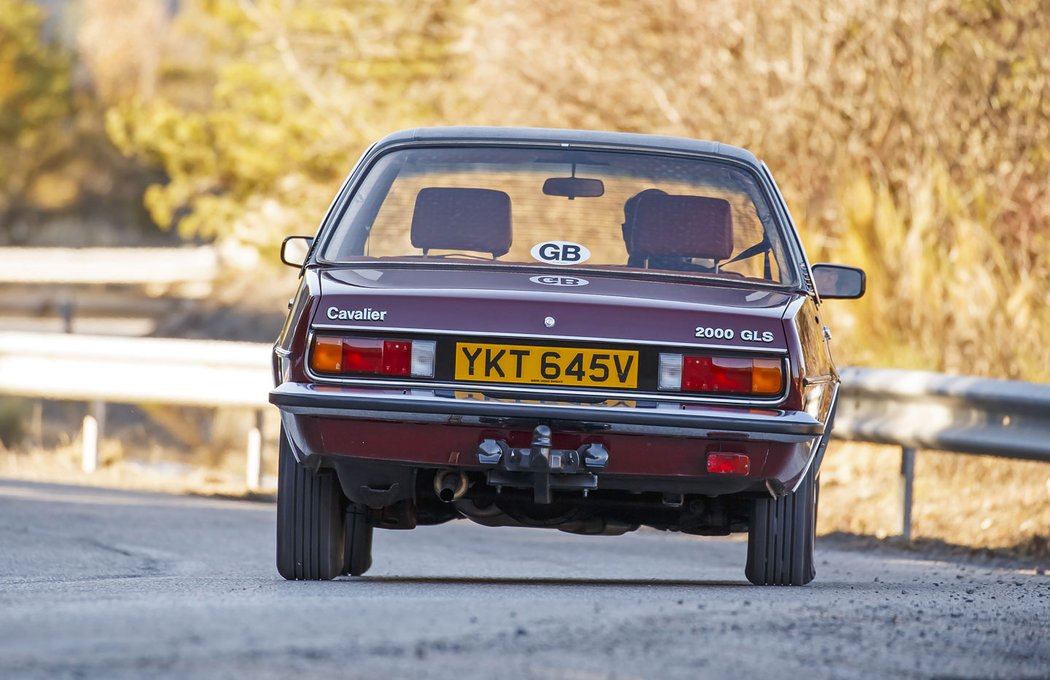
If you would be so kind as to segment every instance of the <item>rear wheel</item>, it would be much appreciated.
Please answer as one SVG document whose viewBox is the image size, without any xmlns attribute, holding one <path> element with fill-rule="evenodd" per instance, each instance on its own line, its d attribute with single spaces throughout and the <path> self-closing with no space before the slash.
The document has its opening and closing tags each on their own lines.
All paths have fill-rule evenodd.
<svg viewBox="0 0 1050 680">
<path fill-rule="evenodd" d="M 747 560 L 745 571 L 748 580 L 755 585 L 804 585 L 813 580 L 815 573 L 813 556 L 815 539 L 816 505 L 819 483 L 808 473 L 795 492 L 777 499 L 763 498 L 754 501 L 748 540 Z"/>
<path fill-rule="evenodd" d="M 369 522 L 366 508 L 349 502 L 346 517 L 346 537 L 345 560 L 343 573 L 353 576 L 359 576 L 365 573 L 372 565 L 371 553 L 373 533 L 373 527 Z"/>
<path fill-rule="evenodd" d="M 287 438 L 282 429 L 280 441 L 277 506 L 277 569 L 283 577 L 290 580 L 329 580 L 344 573 L 347 537 L 346 536 L 347 504 L 334 471 L 326 469 L 310 470 L 296 461 Z"/>
</svg>

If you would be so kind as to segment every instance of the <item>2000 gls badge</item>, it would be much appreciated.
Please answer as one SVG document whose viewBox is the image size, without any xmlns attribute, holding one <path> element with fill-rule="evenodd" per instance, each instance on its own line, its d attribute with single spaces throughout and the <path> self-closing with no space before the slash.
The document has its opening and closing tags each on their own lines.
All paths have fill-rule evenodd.
<svg viewBox="0 0 1050 680">
<path fill-rule="evenodd" d="M 749 533 L 745 575 L 754 584 L 801 585 L 815 577 L 813 551 L 820 466 L 833 421 L 839 382 L 821 318 L 821 298 L 856 298 L 864 293 L 864 272 L 844 265 L 808 264 L 789 212 L 766 167 L 745 150 L 704 141 L 585 131 L 484 128 L 431 128 L 393 134 L 374 145 L 348 177 L 315 236 L 286 239 L 281 259 L 301 269 L 302 280 L 274 352 L 274 387 L 270 399 L 282 412 L 276 564 L 284 578 L 313 580 L 363 574 L 371 566 L 374 529 L 407 529 L 466 518 L 487 526 L 544 527 L 580 534 L 617 535 L 643 526 L 702 535 Z"/>
</svg>

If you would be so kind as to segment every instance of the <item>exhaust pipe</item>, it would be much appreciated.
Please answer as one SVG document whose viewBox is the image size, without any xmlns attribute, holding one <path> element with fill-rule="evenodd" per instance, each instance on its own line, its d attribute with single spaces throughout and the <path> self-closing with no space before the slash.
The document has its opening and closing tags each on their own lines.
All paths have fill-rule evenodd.
<svg viewBox="0 0 1050 680">
<path fill-rule="evenodd" d="M 467 492 L 469 482 L 466 475 L 463 471 L 458 472 L 450 470 L 439 471 L 435 476 L 434 483 L 435 493 L 442 502 L 449 503 L 459 499 Z"/>
</svg>

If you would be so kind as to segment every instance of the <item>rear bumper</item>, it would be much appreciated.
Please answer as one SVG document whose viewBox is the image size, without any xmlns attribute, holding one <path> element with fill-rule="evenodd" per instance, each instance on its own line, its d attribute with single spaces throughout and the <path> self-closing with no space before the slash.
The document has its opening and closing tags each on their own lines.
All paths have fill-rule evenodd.
<svg viewBox="0 0 1050 680">
<path fill-rule="evenodd" d="M 303 383 L 284 383 L 270 393 L 270 401 L 283 412 L 291 415 L 444 424 L 468 424 L 491 425 L 496 421 L 551 422 L 558 424 L 556 429 L 594 431 L 597 424 L 603 432 L 678 437 L 708 437 L 728 434 L 735 438 L 795 443 L 806 442 L 824 433 L 824 425 L 805 412 L 770 409 L 730 408 L 654 402 L 652 408 L 570 404 L 554 402 L 505 402 L 443 396 L 432 390 L 383 390 L 320 386 Z"/>
<path fill-rule="evenodd" d="M 824 424 L 802 411 L 718 407 L 663 403 L 649 407 L 540 402 L 505 402 L 443 395 L 432 390 L 384 390 L 322 386 L 306 383 L 284 383 L 270 393 L 270 401 L 280 409 L 283 425 L 300 460 L 316 458 L 350 458 L 418 467 L 482 469 L 474 452 L 484 438 L 502 439 L 514 446 L 527 446 L 533 427 L 541 423 L 551 426 L 556 448 L 575 449 L 586 443 L 602 443 L 610 452 L 608 467 L 599 475 L 601 488 L 617 488 L 617 479 L 642 478 L 670 481 L 698 493 L 762 492 L 771 480 L 780 488 L 791 488 L 806 470 L 824 433 Z M 705 466 L 708 452 L 745 452 L 752 461 L 748 476 L 711 475 Z M 669 488 L 665 482 L 654 487 Z"/>
</svg>

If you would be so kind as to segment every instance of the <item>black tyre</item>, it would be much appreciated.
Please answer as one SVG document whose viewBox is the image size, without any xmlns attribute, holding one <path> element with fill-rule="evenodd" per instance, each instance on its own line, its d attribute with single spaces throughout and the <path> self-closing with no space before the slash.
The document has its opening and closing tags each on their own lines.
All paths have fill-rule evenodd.
<svg viewBox="0 0 1050 680">
<path fill-rule="evenodd" d="M 346 501 L 334 472 L 327 469 L 309 470 L 296 461 L 286 437 L 282 429 L 279 456 L 277 511 L 277 569 L 283 577 L 290 580 L 329 580 L 344 573 L 346 545 Z"/>
<path fill-rule="evenodd" d="M 373 533 L 373 526 L 369 523 L 367 509 L 349 502 L 346 517 L 346 537 L 345 560 L 343 573 L 352 576 L 359 576 L 365 573 L 372 565 L 371 553 Z"/>
<path fill-rule="evenodd" d="M 755 585 L 806 585 L 816 576 L 813 556 L 815 539 L 817 484 L 811 473 L 807 475 L 794 493 L 777 499 L 765 498 L 754 501 L 748 540 L 747 560 L 745 573 L 748 580 Z"/>
</svg>

